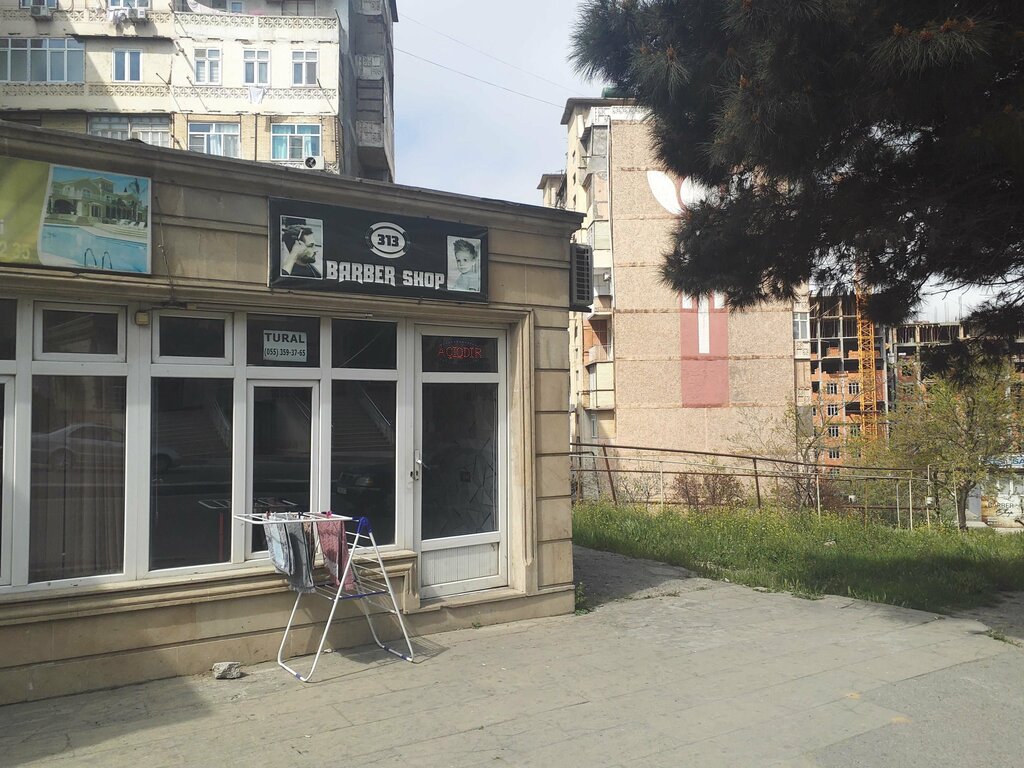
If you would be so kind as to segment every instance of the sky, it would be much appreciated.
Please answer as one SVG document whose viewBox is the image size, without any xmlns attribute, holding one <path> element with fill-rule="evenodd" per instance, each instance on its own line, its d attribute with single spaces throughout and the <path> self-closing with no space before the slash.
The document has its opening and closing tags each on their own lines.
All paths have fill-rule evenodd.
<svg viewBox="0 0 1024 768">
<path fill-rule="evenodd" d="M 577 0 L 397 0 L 399 21 L 395 26 L 395 87 L 396 181 L 401 184 L 540 205 L 541 193 L 536 189 L 542 173 L 563 171 L 565 165 L 566 132 L 560 121 L 567 98 L 600 96 L 601 83 L 589 83 L 576 76 L 566 59 L 570 31 L 577 16 Z M 436 66 L 440 65 L 533 97 L 526 98 Z"/>
<path fill-rule="evenodd" d="M 576 21 L 580 0 L 397 0 L 399 21 L 395 26 L 395 91 L 396 181 L 401 184 L 539 205 L 542 195 L 536 188 L 542 174 L 565 169 L 566 130 L 560 121 L 568 97 L 600 97 L 602 82 L 589 82 L 576 75 L 567 60 L 570 32 Z M 917 319 L 953 323 L 987 298 L 982 289 L 950 292 L 935 283 L 926 286 Z M 470 74 L 475 80 L 450 70 Z"/>
</svg>

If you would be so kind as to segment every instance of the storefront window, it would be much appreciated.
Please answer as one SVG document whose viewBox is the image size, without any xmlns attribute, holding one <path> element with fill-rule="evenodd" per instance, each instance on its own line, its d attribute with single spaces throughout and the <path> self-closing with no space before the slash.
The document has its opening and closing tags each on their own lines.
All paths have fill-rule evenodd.
<svg viewBox="0 0 1024 768">
<path fill-rule="evenodd" d="M 397 367 L 397 324 L 390 323 L 356 320 L 334 320 L 332 339 L 333 368 L 393 370 Z"/>
<path fill-rule="evenodd" d="M 16 304 L 15 300 L 0 299 L 0 360 L 14 360 L 16 349 Z"/>
<path fill-rule="evenodd" d="M 32 459 L 30 508 L 29 581 L 36 582 L 117 573 L 123 571 L 124 535 L 126 386 L 124 378 L 91 376 L 35 376 L 32 391 Z"/>
<path fill-rule="evenodd" d="M 153 570 L 229 561 L 232 467 L 231 454 L 232 432 L 232 380 L 167 378 L 154 380 L 152 387 L 152 436 L 150 534 L 150 566 Z"/>
<path fill-rule="evenodd" d="M 395 455 L 396 383 L 380 381 L 334 381 L 333 385 L 332 408 L 331 511 L 353 517 L 365 517 L 369 519 L 378 545 L 395 543 L 395 496 L 396 480 Z"/>
<path fill-rule="evenodd" d="M 247 365 L 255 366 L 320 367 L 319 318 L 260 315 L 249 315 L 247 332 Z"/>
<path fill-rule="evenodd" d="M 498 368 L 497 354 L 498 348 L 497 340 L 493 338 L 440 336 L 423 336 L 423 357 L 422 368 L 424 372 L 458 372 L 475 373 L 496 372 Z"/>
<path fill-rule="evenodd" d="M 41 350 L 43 354 L 74 355 L 80 354 L 113 356 L 119 354 L 119 327 L 120 315 L 116 312 L 79 311 L 47 308 L 42 310 L 42 339 Z"/>
<path fill-rule="evenodd" d="M 214 361 L 227 359 L 226 351 L 225 318 L 215 318 L 169 315 L 161 315 L 158 320 L 158 358 L 199 358 Z"/>
<path fill-rule="evenodd" d="M 497 531 L 499 506 L 498 491 L 498 385 L 485 383 L 433 383 L 422 385 L 423 458 L 422 539 L 432 539 Z"/>
</svg>

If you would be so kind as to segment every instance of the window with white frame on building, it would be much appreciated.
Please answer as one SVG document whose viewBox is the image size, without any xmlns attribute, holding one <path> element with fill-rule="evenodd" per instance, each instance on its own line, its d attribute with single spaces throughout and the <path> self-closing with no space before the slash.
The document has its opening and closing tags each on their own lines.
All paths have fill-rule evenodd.
<svg viewBox="0 0 1024 768">
<path fill-rule="evenodd" d="M 321 154 L 321 128 L 319 124 L 275 124 L 271 126 L 272 138 L 272 161 L 297 161 L 309 156 L 317 156 Z"/>
<path fill-rule="evenodd" d="M 142 78 L 141 72 L 142 66 L 142 51 L 133 49 L 114 49 L 113 54 L 113 67 L 112 78 L 114 82 L 141 82 Z"/>
<path fill-rule="evenodd" d="M 794 339 L 800 341 L 809 340 L 810 336 L 809 327 L 809 312 L 793 312 L 793 331 Z"/>
<path fill-rule="evenodd" d="M 841 454 L 840 449 L 836 448 L 829 448 L 827 451 L 828 458 L 833 459 L 841 459 Z"/>
<path fill-rule="evenodd" d="M 113 9 L 150 8 L 150 0 L 108 0 L 108 8 Z"/>
<path fill-rule="evenodd" d="M 19 0 L 19 6 L 22 8 L 30 8 L 33 6 L 45 5 L 49 8 L 54 10 L 58 9 L 58 0 L 33 0 Z"/>
<path fill-rule="evenodd" d="M 838 404 L 827 404 L 827 416 L 832 417 L 840 415 L 840 408 Z"/>
<path fill-rule="evenodd" d="M 244 84 L 255 86 L 268 86 L 270 81 L 269 73 L 270 61 L 270 51 L 265 49 L 245 49 L 243 53 L 244 75 Z"/>
<path fill-rule="evenodd" d="M 857 395 L 861 392 L 860 382 L 850 382 L 848 385 L 848 391 L 850 395 Z"/>
<path fill-rule="evenodd" d="M 828 428 L 828 436 L 834 438 L 838 438 L 840 435 L 840 427 L 837 425 L 830 425 Z"/>
<path fill-rule="evenodd" d="M 318 83 L 318 52 L 314 50 L 300 50 L 296 51 L 292 51 L 292 57 L 293 73 L 292 84 L 296 86 L 316 86 Z"/>
<path fill-rule="evenodd" d="M 240 129 L 237 123 L 190 123 L 188 125 L 188 150 L 227 157 L 240 157 Z"/>
<path fill-rule="evenodd" d="M 219 85 L 221 81 L 221 51 L 217 48 L 196 48 L 195 53 L 195 84 Z"/>
<path fill-rule="evenodd" d="M 849 435 L 852 437 L 859 437 L 861 433 L 860 424 L 850 424 L 849 427 Z"/>
<path fill-rule="evenodd" d="M 82 42 L 69 38 L 0 38 L 0 82 L 53 82 L 84 83 L 85 46 Z"/>
<path fill-rule="evenodd" d="M 244 0 L 209 0 L 209 4 L 212 9 L 226 11 L 230 13 L 240 14 L 245 12 Z"/>
<path fill-rule="evenodd" d="M 170 135 L 170 120 L 168 116 L 122 115 L 99 115 L 90 117 L 88 123 L 88 134 L 123 140 L 137 139 L 151 145 L 165 147 L 171 146 Z"/>
<path fill-rule="evenodd" d="M 826 382 L 825 389 L 826 394 L 834 395 L 838 394 L 839 388 L 837 382 Z"/>
</svg>

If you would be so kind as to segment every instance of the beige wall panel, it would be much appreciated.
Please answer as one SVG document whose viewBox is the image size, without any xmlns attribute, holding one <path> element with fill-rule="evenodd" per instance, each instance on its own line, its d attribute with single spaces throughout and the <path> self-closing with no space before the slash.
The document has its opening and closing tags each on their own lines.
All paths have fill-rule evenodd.
<svg viewBox="0 0 1024 768">
<path fill-rule="evenodd" d="M 47 661 L 53 658 L 54 624 L 31 623 L 0 626 L 0 649 L 4 649 L 0 656 L 0 669 L 41 661 Z M 0 695 L 0 702 L 4 701 L 2 695 Z"/>
<path fill-rule="evenodd" d="M 616 266 L 623 264 L 646 264 L 658 269 L 663 264 L 665 254 L 671 250 L 674 222 L 662 219 L 632 219 L 616 218 L 613 235 L 614 245 L 614 262 Z"/>
<path fill-rule="evenodd" d="M 567 395 L 569 387 L 569 374 L 565 371 L 537 371 L 535 379 L 535 406 L 538 411 L 547 411 L 551 412 L 564 411 L 567 407 Z"/>
<path fill-rule="evenodd" d="M 526 267 L 525 276 L 526 291 L 531 303 L 542 306 L 565 306 L 569 283 L 569 270 L 567 265 L 561 266 L 542 267 L 538 265 Z"/>
<path fill-rule="evenodd" d="M 620 409 L 636 405 L 659 405 L 665 407 L 678 406 L 681 400 L 680 385 L 680 369 L 678 361 L 618 361 L 616 365 L 616 407 Z"/>
<path fill-rule="evenodd" d="M 610 152 L 613 159 L 613 168 L 634 167 L 655 167 L 651 147 L 651 136 L 649 128 L 644 122 L 631 122 L 613 121 L 611 126 L 610 147 Z M 613 185 L 618 182 L 613 177 Z"/>
<path fill-rule="evenodd" d="M 569 314 L 567 309 L 534 308 L 535 326 L 545 328 L 560 329 L 568 327 L 569 323 Z M 568 277 L 566 274 L 566 281 L 565 286 L 567 291 L 568 285 Z"/>
<path fill-rule="evenodd" d="M 538 544 L 538 586 L 544 587 L 571 583 L 573 578 L 572 541 L 564 541 L 545 542 Z"/>
<path fill-rule="evenodd" d="M 53 115 L 43 114 L 41 117 L 41 127 L 48 129 L 74 132 L 85 133 L 87 129 L 87 115 Z"/>
<path fill-rule="evenodd" d="M 568 441 L 568 415 L 564 411 L 560 413 L 544 413 L 535 415 L 535 449 L 538 454 L 553 453 L 563 453 L 569 450 Z"/>
<path fill-rule="evenodd" d="M 535 333 L 535 367 L 539 369 L 556 369 L 565 370 L 569 369 L 568 350 L 568 335 L 567 330 L 539 329 Z"/>
<path fill-rule="evenodd" d="M 559 498 L 540 499 L 537 504 L 537 537 L 539 541 L 546 541 L 572 538 L 572 510 L 570 496 Z"/>
<path fill-rule="evenodd" d="M 505 263 L 498 261 L 491 261 L 488 266 L 488 285 L 490 301 L 520 305 L 526 303 L 528 295 L 526 285 L 526 266 L 521 264 Z"/>
<path fill-rule="evenodd" d="M 659 266 L 626 266 L 620 265 L 614 268 L 613 289 L 617 305 L 621 307 L 641 307 L 645 309 L 665 309 L 678 310 L 680 306 L 680 295 L 661 281 Z"/>
<path fill-rule="evenodd" d="M 612 202 L 617 224 L 620 219 L 642 219 L 648 222 L 651 227 L 670 229 L 674 228 L 677 218 L 674 214 L 664 208 L 655 198 L 651 189 L 647 170 L 630 170 L 618 170 L 615 179 Z"/>
<path fill-rule="evenodd" d="M 792 360 L 779 359 L 773 360 L 751 360 L 730 361 L 729 372 L 730 400 L 734 403 L 748 403 L 781 404 L 792 400 L 794 391 L 794 372 Z"/>
<path fill-rule="evenodd" d="M 679 359 L 680 320 L 677 312 L 632 312 L 616 314 L 614 330 L 614 352 L 617 360 L 630 357 Z"/>
<path fill-rule="evenodd" d="M 552 237 L 529 232 L 491 227 L 488 234 L 488 249 L 493 258 L 498 258 L 501 254 L 514 255 L 534 260 L 553 261 L 568 266 L 569 252 L 567 243 Z"/>
<path fill-rule="evenodd" d="M 538 498 L 551 497 L 563 497 L 569 495 L 569 460 L 567 456 L 537 456 L 535 467 L 536 475 L 536 493 Z"/>
<path fill-rule="evenodd" d="M 729 312 L 729 347 L 731 355 L 779 356 L 791 361 L 793 356 L 793 336 L 792 313 L 788 308 L 771 305 L 767 307 L 756 307 L 742 311 Z"/>
<path fill-rule="evenodd" d="M 699 450 L 709 450 L 707 409 L 654 408 L 644 409 L 624 409 L 616 411 L 616 442 L 620 444 L 664 448 Z"/>
</svg>

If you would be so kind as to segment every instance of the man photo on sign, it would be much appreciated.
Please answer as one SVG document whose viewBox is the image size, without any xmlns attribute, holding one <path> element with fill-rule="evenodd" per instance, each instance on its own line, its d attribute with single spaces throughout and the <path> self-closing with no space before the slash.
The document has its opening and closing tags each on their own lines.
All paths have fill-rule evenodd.
<svg viewBox="0 0 1024 768">
<path fill-rule="evenodd" d="M 448 237 L 448 282 L 449 290 L 471 292 L 479 292 L 481 284 L 480 271 L 480 240 L 476 239 Z"/>
<path fill-rule="evenodd" d="M 323 228 L 322 221 L 318 219 L 310 219 L 281 216 L 281 258 L 280 273 L 282 277 L 314 279 L 323 279 L 323 269 L 322 243 L 317 243 L 317 234 L 322 234 Z"/>
</svg>

